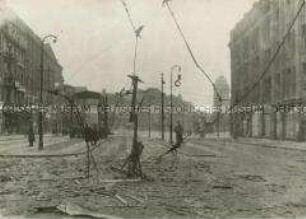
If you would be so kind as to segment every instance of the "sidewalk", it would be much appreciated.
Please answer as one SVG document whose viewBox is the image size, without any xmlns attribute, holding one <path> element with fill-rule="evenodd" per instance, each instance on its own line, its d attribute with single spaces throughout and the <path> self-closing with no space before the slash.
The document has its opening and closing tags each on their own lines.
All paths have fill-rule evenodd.
<svg viewBox="0 0 306 219">
<path fill-rule="evenodd" d="M 9 139 L 4 140 L 1 142 L 0 140 L 0 155 L 19 155 L 17 154 L 23 155 L 36 153 L 40 154 L 49 151 L 49 152 L 54 151 L 60 151 L 61 149 L 65 149 L 65 145 L 71 145 L 68 143 L 74 143 L 77 141 L 71 141 L 69 137 L 67 136 L 54 136 L 50 135 L 48 136 L 44 136 L 44 149 L 43 151 L 39 151 L 37 150 L 38 146 L 38 136 L 36 136 L 36 140 L 33 147 L 29 147 L 27 138 L 20 136 L 18 141 Z"/>
<path fill-rule="evenodd" d="M 231 143 L 235 143 L 247 145 L 258 146 L 270 148 L 273 148 L 287 150 L 294 150 L 305 151 L 306 153 L 306 143 L 304 142 L 287 141 L 279 140 L 264 139 L 248 138 L 242 138 L 234 139 L 229 137 L 225 138 L 218 138 L 214 136 L 214 137 L 203 138 L 204 141 L 211 140 L 215 142 L 219 141 Z"/>
<path fill-rule="evenodd" d="M 306 143 L 304 142 L 286 141 L 279 140 L 263 139 L 251 139 L 253 138 L 246 139 L 240 138 L 242 139 L 234 140 L 238 142 L 238 143 L 242 143 L 256 145 L 265 147 L 276 148 L 287 150 L 295 150 L 306 151 Z"/>
</svg>

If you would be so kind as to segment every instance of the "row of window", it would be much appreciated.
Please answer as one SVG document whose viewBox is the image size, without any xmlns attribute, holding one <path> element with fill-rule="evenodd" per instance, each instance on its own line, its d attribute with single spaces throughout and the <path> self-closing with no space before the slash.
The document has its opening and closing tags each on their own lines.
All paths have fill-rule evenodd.
<svg viewBox="0 0 306 219">
<path fill-rule="evenodd" d="M 13 44 L 12 40 L 8 39 L 5 34 L 2 33 L 0 37 L 0 53 L 6 56 L 11 56 L 13 60 L 14 61 L 23 66 L 25 65 L 25 53 L 24 49 L 23 49 L 14 43 Z"/>
<path fill-rule="evenodd" d="M 248 97 L 244 101 L 269 103 L 273 100 L 278 101 L 284 100 L 296 97 L 297 87 L 298 86 L 297 81 L 297 77 L 296 68 L 294 67 L 285 69 L 282 73 L 278 73 L 273 76 L 268 77 L 263 80 L 255 86 L 252 84 L 256 82 L 255 77 L 250 84 L 237 78 L 236 85 L 236 91 L 234 91 L 238 99 L 239 99 L 247 93 L 248 93 Z M 304 66 L 304 80 L 306 80 L 306 63 L 302 66 Z M 252 90 L 250 91 L 250 87 Z"/>
</svg>

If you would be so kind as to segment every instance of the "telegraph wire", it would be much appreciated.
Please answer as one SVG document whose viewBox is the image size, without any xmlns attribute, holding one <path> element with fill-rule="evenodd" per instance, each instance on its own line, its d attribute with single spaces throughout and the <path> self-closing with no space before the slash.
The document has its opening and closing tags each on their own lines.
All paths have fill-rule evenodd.
<svg viewBox="0 0 306 219">
<path fill-rule="evenodd" d="M 238 100 L 236 104 L 233 105 L 230 109 L 230 110 L 232 109 L 240 103 L 241 103 L 243 99 L 247 97 L 250 93 L 260 82 L 270 69 L 284 45 L 289 36 L 289 35 L 295 24 L 305 5 L 305 1 L 303 0 L 302 0 L 303 2 L 300 7 L 298 11 L 290 25 L 282 40 L 278 46 L 277 45 L 276 51 L 273 56 L 272 58 L 264 69 L 264 70 L 260 75 L 256 82 L 252 85 L 250 89 L 248 89 L 242 97 Z"/>
<path fill-rule="evenodd" d="M 106 29 L 102 29 L 99 31 L 90 36 L 91 39 L 93 40 L 97 38 L 100 38 L 100 34 L 103 32 L 107 31 L 111 31 L 112 28 L 113 30 L 113 28 L 118 26 L 118 24 L 122 21 L 120 20 L 118 21 L 111 26 L 107 27 Z M 111 43 L 102 50 L 103 51 L 108 49 L 108 47 L 112 47 L 114 43 Z M 94 59 L 96 55 L 97 56 L 99 53 L 91 56 L 92 58 L 90 58 L 90 61 L 93 57 Z M 68 67 L 71 67 L 74 62 L 73 63 L 69 63 Z M 81 66 L 82 66 L 87 63 L 86 62 L 86 61 L 80 65 Z M 81 68 L 80 66 L 79 68 L 77 69 Z"/>
<path fill-rule="evenodd" d="M 183 31 L 176 17 L 174 12 L 170 6 L 169 3 L 171 0 L 164 0 L 162 5 L 166 5 L 169 11 L 171 16 L 173 19 L 180 34 L 193 61 L 196 66 L 201 72 L 209 81 L 212 85 L 215 92 L 218 97 L 219 100 L 222 100 L 221 96 L 219 92 L 214 83 L 208 74 L 204 69 L 199 63 L 196 58 L 191 48 L 190 44 L 187 40 Z"/>
<path fill-rule="evenodd" d="M 125 40 L 121 40 L 123 41 L 111 43 L 107 46 L 103 48 L 103 49 L 99 51 L 95 54 L 91 56 L 78 67 L 76 71 L 70 76 L 69 75 L 67 80 L 71 80 L 75 78 L 86 66 L 89 63 L 96 60 L 102 55 L 106 52 L 107 52 L 113 48 L 119 45 L 124 42 L 125 42 Z M 150 19 L 152 19 L 156 17 L 159 11 L 160 10 L 156 10 L 150 17 Z M 132 22 L 133 25 L 131 25 L 134 31 L 134 25 Z M 117 22 L 116 24 L 113 26 L 117 26 Z M 128 13 L 130 14 L 130 12 Z M 128 16 L 130 17 L 130 15 Z"/>
<path fill-rule="evenodd" d="M 67 80 L 71 80 L 75 78 L 84 68 L 85 67 L 86 67 L 89 62 L 92 62 L 96 60 L 97 59 L 106 52 L 107 52 L 113 48 L 115 43 L 112 43 L 110 44 L 102 49 L 102 50 L 93 55 L 88 58 L 88 60 L 84 61 L 78 68 L 71 76 L 69 76 Z M 116 46 L 121 45 L 117 41 Z"/>
<path fill-rule="evenodd" d="M 100 51 L 96 54 L 90 57 L 90 61 L 93 61 L 97 59 L 100 55 L 109 50 L 114 46 L 114 43 L 111 44 L 106 47 L 101 51 Z M 136 31 L 135 25 L 134 24 L 131 18 L 131 15 L 127 7 L 126 3 L 122 0 L 120 0 L 124 7 L 129 19 L 129 21 L 134 31 Z M 74 75 L 71 75 L 73 76 L 68 79 L 70 79 L 74 78 L 86 65 L 87 63 L 88 65 L 88 62 L 84 62 L 78 69 Z M 118 24 L 116 23 L 114 26 L 115 26 Z M 117 44 L 118 46 L 118 43 Z"/>
</svg>

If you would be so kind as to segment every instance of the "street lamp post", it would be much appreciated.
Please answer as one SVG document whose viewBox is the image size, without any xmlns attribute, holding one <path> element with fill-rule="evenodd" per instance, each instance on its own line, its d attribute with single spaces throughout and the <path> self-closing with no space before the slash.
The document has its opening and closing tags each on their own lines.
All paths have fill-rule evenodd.
<svg viewBox="0 0 306 219">
<path fill-rule="evenodd" d="M 38 116 L 38 128 L 39 140 L 39 144 L 38 149 L 41 150 L 43 149 L 43 92 L 44 68 L 44 49 L 45 41 L 48 39 L 53 39 L 54 44 L 58 38 L 54 35 L 50 34 L 43 37 L 43 38 L 41 42 L 41 60 L 40 85 L 40 92 L 39 96 L 40 108 Z"/>
<path fill-rule="evenodd" d="M 174 70 L 177 70 L 177 73 L 181 72 L 181 66 L 177 65 L 175 65 L 171 67 L 170 78 L 170 140 L 169 140 L 171 145 L 172 143 L 173 145 L 173 74 Z M 180 78 L 180 76 L 178 76 L 178 81 Z"/>
<path fill-rule="evenodd" d="M 5 74 L 4 81 L 5 97 L 4 106 L 5 106 L 8 104 L 15 103 L 14 99 L 12 102 L 11 97 L 12 90 L 14 93 L 15 84 L 15 80 L 14 76 L 15 76 L 12 71 L 12 66 L 14 61 L 14 56 L 12 52 L 12 46 L 13 45 L 9 44 L 7 54 L 5 54 L 7 65 L 8 70 Z M 12 122 L 13 120 L 12 115 L 8 114 L 6 115 L 4 115 L 4 129 L 6 129 L 7 133 L 10 134 L 11 134 Z"/>
<path fill-rule="evenodd" d="M 149 125 L 148 130 L 149 140 L 151 137 L 151 104 L 149 104 L 148 117 L 148 127 Z"/>
<path fill-rule="evenodd" d="M 173 72 L 171 69 L 170 84 L 170 134 L 169 132 L 170 136 L 170 141 L 169 139 L 171 146 L 173 142 L 173 90 L 172 92 L 173 88 Z"/>
</svg>

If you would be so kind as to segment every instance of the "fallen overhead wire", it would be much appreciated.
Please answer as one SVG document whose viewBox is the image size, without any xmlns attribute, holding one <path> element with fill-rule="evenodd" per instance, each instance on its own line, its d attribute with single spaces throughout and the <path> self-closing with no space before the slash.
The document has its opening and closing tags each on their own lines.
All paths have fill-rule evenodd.
<svg viewBox="0 0 306 219">
<path fill-rule="evenodd" d="M 302 3 L 299 9 L 293 19 L 288 29 L 279 45 L 277 46 L 276 51 L 273 56 L 272 58 L 262 72 L 257 80 L 245 93 L 240 99 L 241 100 L 237 101 L 239 103 L 235 103 L 234 107 L 238 105 L 242 100 L 248 96 L 251 92 L 260 82 L 270 69 L 284 45 L 289 36 L 289 35 L 295 24 L 305 5 L 305 0 L 302 0 Z M 232 107 L 231 107 L 230 110 L 234 108 Z"/>
<path fill-rule="evenodd" d="M 116 47 L 126 41 L 124 40 L 121 41 L 112 43 L 111 43 L 104 47 L 103 49 L 89 57 L 86 61 L 82 62 L 75 72 L 70 76 L 68 76 L 68 80 L 72 80 L 73 79 L 85 68 L 87 64 L 96 60 L 102 55 L 110 50 L 115 47 Z M 132 27 L 135 32 L 137 31 L 135 26 L 131 19 L 130 20 L 131 16 L 129 11 L 128 9 L 129 22 L 130 22 Z M 152 18 L 155 18 L 159 11 L 160 10 L 156 10 L 150 17 L 150 21 L 155 20 Z M 141 28 L 142 29 L 139 29 L 138 33 L 139 35 L 143 28 Z M 124 2 L 123 4 L 125 8 L 126 7 L 126 3 Z"/>
<path fill-rule="evenodd" d="M 196 58 L 191 48 L 190 44 L 187 40 L 183 31 L 176 17 L 174 12 L 170 6 L 169 3 L 171 0 L 164 0 L 162 5 L 166 5 L 169 11 L 171 16 L 173 19 L 180 34 L 182 38 L 193 61 L 195 65 L 201 72 L 209 81 L 213 87 L 214 90 L 219 100 L 222 101 L 221 95 L 220 94 L 214 83 L 208 74 L 204 69 L 199 63 Z"/>
<path fill-rule="evenodd" d="M 193 154 L 186 152 L 185 152 L 182 150 L 178 148 L 177 147 L 176 152 L 189 157 L 214 157 L 214 158 L 218 156 L 214 154 Z M 162 142 L 160 145 L 168 149 L 166 153 L 163 154 L 158 156 L 158 157 L 149 156 L 146 160 L 155 159 L 159 160 L 167 154 L 169 154 L 168 152 L 171 148 L 167 147 L 170 145 L 165 142 Z M 152 141 L 153 143 L 153 140 Z"/>
</svg>

